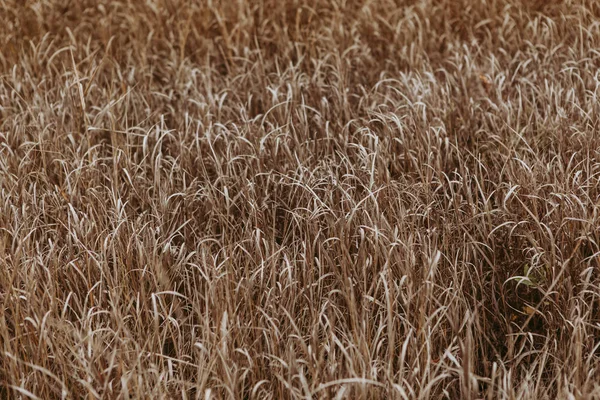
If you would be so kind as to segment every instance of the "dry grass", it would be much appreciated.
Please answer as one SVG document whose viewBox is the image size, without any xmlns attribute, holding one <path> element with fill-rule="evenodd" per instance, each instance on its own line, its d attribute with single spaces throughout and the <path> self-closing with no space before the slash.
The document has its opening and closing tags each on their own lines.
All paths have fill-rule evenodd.
<svg viewBox="0 0 600 400">
<path fill-rule="evenodd" d="M 3 0 L 0 11 L 0 398 L 371 399 L 600 399 L 600 5 L 594 0 L 139 0 Z"/>
</svg>

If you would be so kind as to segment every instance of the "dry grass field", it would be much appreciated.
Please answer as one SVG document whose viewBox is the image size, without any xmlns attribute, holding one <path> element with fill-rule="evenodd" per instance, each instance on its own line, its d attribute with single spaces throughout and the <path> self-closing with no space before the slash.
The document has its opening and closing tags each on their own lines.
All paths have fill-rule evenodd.
<svg viewBox="0 0 600 400">
<path fill-rule="evenodd" d="M 1 0 L 0 5 L 0 399 L 600 399 L 600 4 L 593 0 Z"/>
</svg>

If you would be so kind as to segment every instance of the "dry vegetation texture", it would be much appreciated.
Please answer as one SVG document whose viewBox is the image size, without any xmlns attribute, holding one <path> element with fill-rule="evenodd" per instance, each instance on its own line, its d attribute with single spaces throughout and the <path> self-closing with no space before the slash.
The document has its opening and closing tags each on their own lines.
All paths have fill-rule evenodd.
<svg viewBox="0 0 600 400">
<path fill-rule="evenodd" d="M 577 399 L 600 398 L 600 101 L 600 5 L 593 0 L 286 0 L 127 1 L 3 0 L 0 11 L 0 398 L 79 399 L 181 398 L 188 399 Z"/>
</svg>

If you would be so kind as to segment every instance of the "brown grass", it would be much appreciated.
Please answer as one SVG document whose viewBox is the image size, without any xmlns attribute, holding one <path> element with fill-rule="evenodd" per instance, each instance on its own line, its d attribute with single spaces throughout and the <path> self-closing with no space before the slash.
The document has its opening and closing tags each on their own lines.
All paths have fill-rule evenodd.
<svg viewBox="0 0 600 400">
<path fill-rule="evenodd" d="M 600 397 L 600 5 L 594 0 L 134 0 L 3 0 L 0 11 L 0 398 L 77 399 L 81 398 L 288 399 L 584 399 Z"/>
</svg>

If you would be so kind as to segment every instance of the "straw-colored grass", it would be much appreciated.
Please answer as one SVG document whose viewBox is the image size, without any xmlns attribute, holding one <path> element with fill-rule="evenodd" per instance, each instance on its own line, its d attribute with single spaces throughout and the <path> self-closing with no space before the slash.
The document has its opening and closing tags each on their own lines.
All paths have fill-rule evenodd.
<svg viewBox="0 0 600 400">
<path fill-rule="evenodd" d="M 600 3 L 587 0 L 0 0 L 0 398 L 31 399 L 264 399 L 600 399 Z"/>
</svg>

